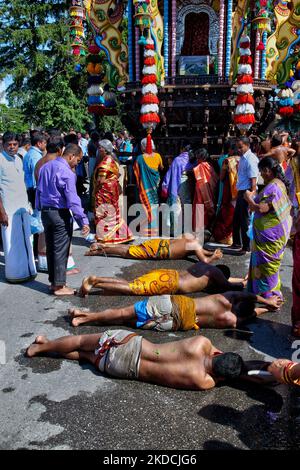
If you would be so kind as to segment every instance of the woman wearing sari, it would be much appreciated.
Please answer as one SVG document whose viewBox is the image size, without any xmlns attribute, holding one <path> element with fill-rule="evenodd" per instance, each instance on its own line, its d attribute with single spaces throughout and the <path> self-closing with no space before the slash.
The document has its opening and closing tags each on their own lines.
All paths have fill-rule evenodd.
<svg viewBox="0 0 300 470">
<path fill-rule="evenodd" d="M 159 232 L 158 215 L 158 207 L 159 203 L 158 190 L 160 182 L 160 172 L 163 168 L 162 158 L 161 158 L 160 154 L 153 152 L 150 154 L 146 153 L 147 140 L 146 138 L 141 141 L 141 148 L 142 154 L 137 157 L 133 167 L 139 194 L 139 199 L 143 206 L 145 214 L 145 217 L 141 224 L 140 235 L 146 237 L 153 237 L 158 236 Z M 152 142 L 152 149 L 155 149 L 153 141 Z"/>
<path fill-rule="evenodd" d="M 105 139 L 99 142 L 99 154 L 100 160 L 96 166 L 94 172 L 94 209 L 96 229 L 96 234 L 97 240 L 103 243 L 114 244 L 124 243 L 134 239 L 132 234 L 124 221 L 120 215 L 119 200 L 119 166 L 113 155 L 113 145 L 109 140 Z"/>
<path fill-rule="evenodd" d="M 236 186 L 237 180 L 238 151 L 234 142 L 228 144 L 228 153 L 227 153 L 219 158 L 218 163 L 220 170 L 220 174 L 219 195 L 216 213 L 216 220 L 213 229 L 213 236 L 215 241 L 219 243 L 231 245 L 233 242 L 232 237 L 232 233 L 234 210 L 237 194 L 237 190 Z"/>
<path fill-rule="evenodd" d="M 252 193 L 247 191 L 245 195 L 249 203 L 250 210 L 254 212 L 253 225 L 253 231 L 251 245 L 251 253 L 248 283 L 248 290 L 253 293 L 258 294 L 266 298 L 276 295 L 282 297 L 281 288 L 281 283 L 279 275 L 280 266 L 289 237 L 291 228 L 291 206 L 287 191 L 289 185 L 286 179 L 279 163 L 272 158 L 266 157 L 261 160 L 258 166 L 264 181 L 265 186 L 254 199 Z"/>
<path fill-rule="evenodd" d="M 171 220 L 167 221 L 168 225 L 172 227 L 174 235 L 179 235 L 185 232 L 191 232 L 191 227 L 184 227 L 184 208 L 186 204 L 192 204 L 192 194 L 189 174 L 191 173 L 194 167 L 198 164 L 196 160 L 191 160 L 190 153 L 191 146 L 187 143 L 183 142 L 181 146 L 181 153 L 173 161 L 169 169 L 164 178 L 162 185 L 162 195 L 167 198 L 167 204 L 174 209 L 174 212 L 170 214 Z M 178 222 L 182 220 L 181 224 Z"/>
<path fill-rule="evenodd" d="M 216 192 L 218 180 L 218 176 L 214 168 L 206 149 L 201 148 L 194 151 L 194 154 L 197 160 L 197 166 L 193 169 L 196 182 L 195 187 L 195 192 L 193 204 L 193 231 L 198 233 L 205 228 L 209 229 L 214 219 L 215 215 Z M 204 228 L 203 225 L 203 208 L 204 210 Z"/>
</svg>

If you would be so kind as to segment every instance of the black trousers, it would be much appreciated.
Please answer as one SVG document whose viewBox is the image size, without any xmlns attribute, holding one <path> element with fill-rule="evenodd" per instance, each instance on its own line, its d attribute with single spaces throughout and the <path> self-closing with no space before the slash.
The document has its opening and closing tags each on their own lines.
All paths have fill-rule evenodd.
<svg viewBox="0 0 300 470">
<path fill-rule="evenodd" d="M 244 198 L 245 191 L 238 191 L 237 200 L 234 213 L 233 224 L 233 244 L 235 245 L 242 246 L 242 249 L 248 251 L 250 248 L 250 240 L 247 234 L 250 222 L 250 218 L 248 202 Z"/>
<path fill-rule="evenodd" d="M 71 215 L 68 209 L 42 209 L 41 216 L 44 227 L 47 252 L 47 259 L 49 278 L 50 283 L 55 286 L 61 286 L 66 284 L 66 274 L 67 264 L 73 229 L 73 223 Z"/>
</svg>

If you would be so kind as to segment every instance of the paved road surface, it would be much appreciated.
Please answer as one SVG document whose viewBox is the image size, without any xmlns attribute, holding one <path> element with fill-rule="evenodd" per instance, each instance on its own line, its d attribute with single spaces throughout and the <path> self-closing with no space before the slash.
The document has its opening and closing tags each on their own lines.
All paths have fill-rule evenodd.
<svg viewBox="0 0 300 470">
<path fill-rule="evenodd" d="M 108 306 L 128 305 L 133 300 L 129 298 L 91 296 L 86 299 L 75 298 L 59 299 L 47 294 L 47 275 L 39 274 L 35 281 L 21 285 L 8 285 L 4 279 L 4 258 L 0 255 L 1 347 L 5 341 L 6 353 L 6 363 L 0 365 L 1 390 L 0 395 L 1 449 L 172 449 L 288 449 L 300 447 L 294 421 L 290 417 L 292 395 L 284 385 L 271 388 L 262 388 L 253 385 L 235 387 L 224 385 L 207 392 L 184 391 L 131 381 L 112 379 L 97 373 L 91 366 L 47 358 L 26 359 L 23 355 L 24 350 L 34 339 L 37 334 L 45 334 L 51 338 L 72 333 L 76 334 L 102 331 L 106 330 L 92 325 L 73 329 L 66 318 L 67 307 L 74 306 L 102 309 Z M 269 360 L 275 357 L 291 357 L 293 339 L 290 335 L 290 320 L 292 256 L 288 248 L 282 267 L 282 277 L 286 301 L 280 313 L 270 313 L 248 325 L 248 333 L 238 333 L 231 330 L 208 330 L 202 332 L 224 351 L 237 351 L 246 359 L 256 358 Z M 76 231 L 74 241 L 74 254 L 82 273 L 69 278 L 69 284 L 78 287 L 83 276 L 90 273 L 131 277 L 157 267 L 174 267 L 182 270 L 190 261 L 143 262 L 101 257 L 84 257 L 85 243 Z M 183 333 L 163 333 L 141 332 L 145 337 L 156 342 L 172 341 L 177 338 L 189 337 L 198 334 L 192 331 Z M 225 263 L 230 266 L 234 276 L 245 275 L 249 257 L 235 257 L 225 256 Z"/>
</svg>

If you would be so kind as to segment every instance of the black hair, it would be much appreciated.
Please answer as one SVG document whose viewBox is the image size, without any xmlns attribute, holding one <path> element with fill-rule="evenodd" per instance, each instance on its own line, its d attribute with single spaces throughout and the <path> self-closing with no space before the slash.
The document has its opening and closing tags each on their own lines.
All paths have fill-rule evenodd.
<svg viewBox="0 0 300 470">
<path fill-rule="evenodd" d="M 239 137 L 237 142 L 241 142 L 249 147 L 250 147 L 251 143 L 250 139 L 248 137 L 242 136 L 243 137 Z"/>
<path fill-rule="evenodd" d="M 210 157 L 208 151 L 204 148 L 195 148 L 193 152 L 196 158 L 201 158 L 202 161 L 206 162 L 210 160 Z"/>
<path fill-rule="evenodd" d="M 183 150 L 189 152 L 192 148 L 192 147 L 189 141 L 187 140 L 182 140 L 180 143 L 180 149 L 185 149 Z"/>
<path fill-rule="evenodd" d="M 94 142 L 98 142 L 100 138 L 100 135 L 98 131 L 93 130 L 90 135 L 91 140 Z"/>
<path fill-rule="evenodd" d="M 282 181 L 285 185 L 287 189 L 288 192 L 289 190 L 290 184 L 285 175 L 281 166 L 278 161 L 271 157 L 264 157 L 259 161 L 258 166 L 259 170 L 261 170 L 265 168 L 267 168 L 271 170 L 275 178 L 277 178 Z"/>
<path fill-rule="evenodd" d="M 34 132 L 31 137 L 31 142 L 32 146 L 34 146 L 38 143 L 40 142 L 47 141 L 47 138 L 45 134 L 41 132 Z"/>
<path fill-rule="evenodd" d="M 30 144 L 31 146 L 31 141 L 30 137 L 23 137 L 20 144 L 22 146 L 28 145 Z"/>
<path fill-rule="evenodd" d="M 244 362 L 242 358 L 239 354 L 231 352 L 220 354 L 212 358 L 212 372 L 214 376 L 222 378 L 233 379 L 237 378 L 241 375 L 244 370 Z"/>
<path fill-rule="evenodd" d="M 105 133 L 103 137 L 103 139 L 107 139 L 108 140 L 112 143 L 114 143 L 114 137 L 112 132 L 109 131 L 105 132 Z M 123 136 L 124 135 L 124 131 L 120 131 L 120 134 L 121 132 Z"/>
<path fill-rule="evenodd" d="M 242 301 L 238 302 L 234 302 L 232 306 L 232 311 L 237 317 L 238 321 L 242 321 L 249 320 L 256 317 L 255 308 L 255 303 L 250 301 Z"/>
<path fill-rule="evenodd" d="M 19 141 L 18 135 L 14 132 L 10 131 L 6 131 L 3 135 L 2 139 L 4 144 L 10 141 Z"/>
<path fill-rule="evenodd" d="M 63 153 L 63 156 L 74 154 L 77 158 L 78 157 L 82 154 L 82 150 L 78 145 L 70 143 L 70 144 L 67 145 Z"/>
<path fill-rule="evenodd" d="M 62 138 L 59 136 L 53 136 L 48 140 L 46 150 L 47 148 L 47 153 L 57 153 L 61 150 L 62 150 L 64 146 L 64 142 Z"/>
<path fill-rule="evenodd" d="M 228 266 L 221 264 L 219 264 L 214 267 L 218 268 L 221 272 L 222 271 L 223 274 L 227 280 L 229 279 L 231 275 L 230 268 Z"/>
<path fill-rule="evenodd" d="M 276 134 L 272 137 L 271 142 L 272 147 L 276 147 L 282 145 L 282 137 L 278 134 Z"/>
<path fill-rule="evenodd" d="M 71 144 L 78 145 L 78 138 L 76 134 L 69 134 L 64 137 L 64 141 L 65 145 Z"/>
</svg>

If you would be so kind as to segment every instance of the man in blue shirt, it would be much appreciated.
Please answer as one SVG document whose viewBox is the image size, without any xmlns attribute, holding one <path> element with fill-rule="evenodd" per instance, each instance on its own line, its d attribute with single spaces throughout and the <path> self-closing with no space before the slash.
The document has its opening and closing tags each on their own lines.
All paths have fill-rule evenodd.
<svg viewBox="0 0 300 470">
<path fill-rule="evenodd" d="M 37 162 L 43 157 L 46 150 L 47 140 L 44 134 L 39 132 L 35 132 L 31 139 L 31 147 L 24 157 L 23 162 L 24 175 L 26 188 L 27 189 L 28 199 L 31 204 L 32 208 L 35 209 L 35 202 L 36 182 L 34 173 Z"/>
<path fill-rule="evenodd" d="M 233 224 L 233 245 L 229 248 L 241 250 L 238 254 L 244 254 L 250 251 L 250 240 L 247 233 L 249 227 L 250 219 L 248 202 L 244 198 L 245 192 L 249 190 L 256 193 L 258 173 L 259 175 L 258 164 L 259 160 L 250 148 L 250 140 L 246 137 L 241 137 L 237 143 L 237 147 L 238 151 L 241 156 L 238 169 L 238 178 L 237 185 L 238 193 L 234 215 Z"/>
</svg>

